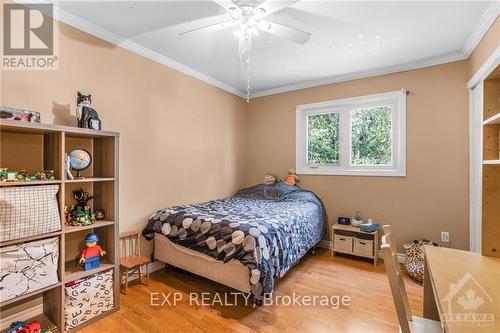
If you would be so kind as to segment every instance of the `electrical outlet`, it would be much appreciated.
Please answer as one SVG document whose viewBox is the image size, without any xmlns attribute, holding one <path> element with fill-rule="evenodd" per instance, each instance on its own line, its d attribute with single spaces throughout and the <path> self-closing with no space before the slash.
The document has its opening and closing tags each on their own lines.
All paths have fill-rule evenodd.
<svg viewBox="0 0 500 333">
<path fill-rule="evenodd" d="M 449 232 L 441 232 L 441 242 L 445 242 L 448 243 L 450 242 L 449 237 Z"/>
</svg>

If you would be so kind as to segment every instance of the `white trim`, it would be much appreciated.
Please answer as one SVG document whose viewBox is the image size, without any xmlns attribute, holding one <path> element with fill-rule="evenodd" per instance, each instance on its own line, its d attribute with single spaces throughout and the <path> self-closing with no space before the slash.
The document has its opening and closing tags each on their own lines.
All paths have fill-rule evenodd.
<svg viewBox="0 0 500 333">
<path fill-rule="evenodd" d="M 469 139 L 470 153 L 469 160 L 470 167 L 469 184 L 470 206 L 469 228 L 470 250 L 477 253 L 481 253 L 482 233 L 482 165 L 484 164 L 482 155 L 483 119 L 483 82 L 500 64 L 500 45 L 488 58 L 468 82 L 469 92 Z M 477 94 L 477 99 L 473 97 Z"/>
<path fill-rule="evenodd" d="M 469 166 L 469 189 L 470 195 L 469 206 L 469 231 L 470 235 L 469 246 L 469 250 L 473 252 L 480 253 L 481 249 L 482 219 L 482 172 L 483 162 L 482 151 L 483 125 L 482 121 L 483 117 L 483 86 L 482 81 L 470 90 L 469 88 L 469 145 L 470 149 Z"/>
<path fill-rule="evenodd" d="M 320 240 L 320 241 L 317 246 L 321 248 L 323 248 L 331 250 L 332 246 L 331 241 L 325 240 Z M 400 263 L 404 263 L 405 258 L 405 254 L 397 253 L 398 262 Z M 379 259 L 383 259 L 383 254 L 382 250 L 379 249 L 377 252 L 377 256 Z"/>
<path fill-rule="evenodd" d="M 481 19 L 464 46 L 462 51 L 426 59 L 419 60 L 404 64 L 340 75 L 333 76 L 317 80 L 296 83 L 279 87 L 257 91 L 251 94 L 250 99 L 271 95 L 325 85 L 394 73 L 422 68 L 467 59 L 494 21 L 495 17 L 498 16 L 499 6 L 498 1 L 493 1 L 481 18 Z M 57 7 L 54 7 L 55 19 L 99 38 L 156 62 L 212 85 L 242 98 L 246 98 L 246 93 L 232 86 L 158 53 L 144 47 L 138 44 L 69 13 Z M 55 1 L 35 0 L 15 0 L 16 2 L 25 4 L 34 3 L 52 3 Z"/>
<path fill-rule="evenodd" d="M 132 41 L 100 27 L 83 19 L 65 11 L 54 5 L 54 19 L 60 22 L 62 22 L 82 31 L 113 44 L 144 57 L 207 83 L 242 98 L 246 98 L 246 93 L 235 88 L 210 76 L 196 70 L 192 68 L 142 46 Z M 36 0 L 14 0 L 20 4 L 38 3 L 47 3 L 52 1 Z"/>
<path fill-rule="evenodd" d="M 18 312 L 15 313 L 7 317 L 3 317 L 1 318 L 2 320 L 0 324 L 0 331 L 2 331 L 7 330 L 10 326 L 12 322 L 17 321 L 27 321 L 34 317 L 35 317 L 43 313 L 43 302 L 32 307 L 22 311 Z"/>
<path fill-rule="evenodd" d="M 467 84 L 468 88 L 472 88 L 487 77 L 500 63 L 500 45 L 496 49 L 488 58 L 476 72 L 468 82 Z"/>
<path fill-rule="evenodd" d="M 406 176 L 406 90 L 389 92 L 323 102 L 301 105 L 296 105 L 296 156 L 295 167 L 297 174 L 326 175 L 384 176 L 391 176 L 402 177 Z M 389 103 L 392 107 L 392 165 L 351 165 L 351 145 L 350 132 L 351 121 L 350 114 L 357 108 L 379 105 Z M 314 166 L 306 164 L 307 146 L 307 116 L 324 113 L 336 113 L 340 113 L 340 165 L 320 165 Z"/>
<path fill-rule="evenodd" d="M 489 6 L 482 16 L 480 20 L 476 26 L 474 30 L 464 45 L 463 50 L 464 55 L 468 58 L 472 53 L 479 43 L 495 21 L 499 15 L 500 11 L 500 2 L 495 0 L 490 3 Z"/>
<path fill-rule="evenodd" d="M 446 55 L 433 58 L 416 61 L 404 64 L 352 73 L 333 76 L 321 79 L 297 83 L 269 89 L 258 91 L 251 94 L 251 99 L 255 98 L 304 89 L 337 83 L 360 79 L 405 71 L 428 67 L 462 60 L 468 58 L 461 52 L 457 52 Z"/>
</svg>

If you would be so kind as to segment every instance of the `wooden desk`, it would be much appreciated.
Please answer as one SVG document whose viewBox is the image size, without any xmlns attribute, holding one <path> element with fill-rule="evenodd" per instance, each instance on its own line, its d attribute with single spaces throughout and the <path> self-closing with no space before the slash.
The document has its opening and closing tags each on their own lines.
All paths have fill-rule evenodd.
<svg viewBox="0 0 500 333">
<path fill-rule="evenodd" d="M 425 246 L 424 299 L 424 317 L 429 319 L 440 320 L 444 331 L 448 333 L 467 332 L 500 332 L 500 259 L 482 256 L 478 254 L 466 251 L 430 246 Z"/>
</svg>

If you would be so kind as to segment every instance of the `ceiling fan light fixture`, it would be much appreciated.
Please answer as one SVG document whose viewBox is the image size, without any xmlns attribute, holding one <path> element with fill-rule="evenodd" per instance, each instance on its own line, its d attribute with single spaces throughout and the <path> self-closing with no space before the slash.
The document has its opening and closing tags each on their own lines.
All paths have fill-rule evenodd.
<svg viewBox="0 0 500 333">
<path fill-rule="evenodd" d="M 260 30 L 267 31 L 271 29 L 271 23 L 269 22 L 262 21 L 258 23 L 258 27 Z"/>
<path fill-rule="evenodd" d="M 231 7 L 229 10 L 229 14 L 232 20 L 235 21 L 239 21 L 241 17 L 241 14 L 239 9 L 235 7 Z"/>
<path fill-rule="evenodd" d="M 267 15 L 267 11 L 264 8 L 260 7 L 255 10 L 255 16 L 257 20 L 261 19 Z"/>
</svg>

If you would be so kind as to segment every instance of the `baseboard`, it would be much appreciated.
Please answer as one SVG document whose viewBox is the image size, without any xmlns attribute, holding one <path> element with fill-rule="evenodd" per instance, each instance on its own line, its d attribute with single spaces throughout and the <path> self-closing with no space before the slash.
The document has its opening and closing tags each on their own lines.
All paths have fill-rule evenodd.
<svg viewBox="0 0 500 333">
<path fill-rule="evenodd" d="M 41 303 L 22 311 L 16 313 L 7 317 L 2 317 L 1 323 L 0 326 L 0 331 L 2 331 L 7 330 L 10 326 L 12 322 L 17 321 L 27 321 L 32 318 L 43 313 L 43 303 Z"/>
<path fill-rule="evenodd" d="M 322 240 L 318 243 L 318 247 L 329 249 L 333 248 L 332 247 L 331 241 L 326 240 Z M 403 263 L 405 258 L 405 254 L 398 253 L 397 255 L 399 263 Z M 381 250 L 378 250 L 378 258 L 383 259 L 383 255 Z"/>
</svg>

